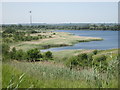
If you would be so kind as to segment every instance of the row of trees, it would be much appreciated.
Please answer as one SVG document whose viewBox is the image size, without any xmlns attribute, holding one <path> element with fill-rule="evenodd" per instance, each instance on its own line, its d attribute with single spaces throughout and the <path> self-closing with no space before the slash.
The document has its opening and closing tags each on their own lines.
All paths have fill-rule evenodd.
<svg viewBox="0 0 120 90">
<path fill-rule="evenodd" d="M 35 48 L 36 49 L 31 49 L 25 52 L 21 49 L 20 50 L 16 50 L 15 46 L 14 48 L 11 49 L 13 50 L 10 50 L 10 46 L 9 48 L 8 44 L 3 44 L 2 51 L 3 57 L 3 61 L 6 60 L 10 59 L 15 60 L 20 60 L 21 61 L 22 60 L 33 61 L 48 60 L 52 60 L 53 58 L 53 56 L 51 52 L 50 51 L 44 52 L 46 53 L 41 53 L 40 50 L 39 50 Z"/>
<path fill-rule="evenodd" d="M 13 28 L 19 30 L 26 30 L 41 29 L 61 29 L 59 30 L 64 29 L 69 30 L 67 29 L 72 30 L 81 30 L 85 29 L 89 30 L 87 29 L 92 30 L 119 30 L 120 26 L 120 25 L 116 24 L 87 24 L 83 25 L 79 24 L 67 24 L 69 25 L 65 24 L 59 25 L 60 24 L 56 25 L 31 25 L 33 26 L 25 25 L 5 25 L 1 26 L 3 27 L 3 29 L 9 28 Z"/>
</svg>

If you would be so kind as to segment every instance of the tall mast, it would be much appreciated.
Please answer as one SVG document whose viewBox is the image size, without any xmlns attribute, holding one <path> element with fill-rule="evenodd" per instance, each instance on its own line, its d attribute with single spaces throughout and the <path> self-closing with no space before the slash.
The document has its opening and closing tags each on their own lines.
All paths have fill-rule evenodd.
<svg viewBox="0 0 120 90">
<path fill-rule="evenodd" d="M 29 11 L 30 15 L 30 26 L 32 26 L 32 11 Z"/>
</svg>

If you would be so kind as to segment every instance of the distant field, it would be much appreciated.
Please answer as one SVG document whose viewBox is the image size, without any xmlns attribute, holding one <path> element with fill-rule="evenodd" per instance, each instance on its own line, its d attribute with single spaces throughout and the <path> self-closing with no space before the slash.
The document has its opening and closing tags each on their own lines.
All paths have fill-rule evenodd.
<svg viewBox="0 0 120 90">
<path fill-rule="evenodd" d="M 71 35 L 70 33 L 62 32 L 45 32 L 47 33 L 43 33 L 31 34 L 31 36 L 35 36 L 40 35 L 38 34 L 44 35 L 50 38 L 41 39 L 33 41 L 29 41 L 21 42 L 11 45 L 11 47 L 17 47 L 15 48 L 20 49 L 27 50 L 33 48 L 37 48 L 41 49 L 53 47 L 54 47 L 69 46 L 79 42 L 85 42 L 92 41 L 103 40 L 102 38 L 96 37 L 97 38 L 91 37 L 87 37 L 79 36 Z"/>
</svg>

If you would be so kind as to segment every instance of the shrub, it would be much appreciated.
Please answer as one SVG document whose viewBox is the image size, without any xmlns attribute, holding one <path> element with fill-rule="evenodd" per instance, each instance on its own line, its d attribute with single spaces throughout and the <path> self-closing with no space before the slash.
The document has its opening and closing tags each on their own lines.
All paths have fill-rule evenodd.
<svg viewBox="0 0 120 90">
<path fill-rule="evenodd" d="M 53 35 L 56 35 L 56 33 L 53 33 Z"/>
<path fill-rule="evenodd" d="M 89 63 L 88 59 L 88 55 L 85 53 L 81 53 L 83 54 L 79 54 L 78 56 L 73 56 L 68 59 L 66 65 L 68 66 L 72 66 L 70 65 L 74 66 L 78 66 L 76 65 L 83 66 L 88 66 L 88 61 Z"/>
<path fill-rule="evenodd" d="M 2 33 L 15 33 L 16 31 L 14 30 L 16 29 L 8 28 Z"/>
<path fill-rule="evenodd" d="M 92 66 L 93 56 L 93 54 L 89 54 L 88 56 L 88 60 L 89 66 Z"/>
<path fill-rule="evenodd" d="M 19 60 L 23 60 L 25 56 L 24 57 L 25 51 L 24 53 L 22 49 L 21 49 L 17 51 L 15 55 L 17 57 L 14 59 Z"/>
<path fill-rule="evenodd" d="M 98 52 L 98 50 L 94 50 L 93 53 L 95 56 Z"/>
<path fill-rule="evenodd" d="M 9 53 L 9 49 L 10 49 L 9 45 L 5 43 L 3 43 L 2 46 L 2 54 L 7 55 Z"/>
<path fill-rule="evenodd" d="M 48 51 L 46 52 L 45 53 L 45 57 L 50 59 L 54 56 L 52 56 L 52 52 Z"/>
<path fill-rule="evenodd" d="M 78 63 L 78 57 L 77 56 L 73 56 L 67 59 L 69 60 L 66 61 L 66 65 L 69 67 L 78 65 L 79 61 Z"/>
<path fill-rule="evenodd" d="M 8 43 L 12 43 L 13 41 L 13 39 L 11 38 L 7 37 L 3 39 L 3 42 Z"/>
<path fill-rule="evenodd" d="M 100 56 L 97 56 L 93 59 L 97 62 L 104 61 L 108 58 L 104 55 L 98 55 Z"/>
<path fill-rule="evenodd" d="M 31 30 L 30 33 L 39 33 L 37 31 L 33 30 Z"/>
<path fill-rule="evenodd" d="M 34 61 L 40 58 L 42 58 L 42 54 L 40 52 L 36 47 L 35 49 L 31 49 L 27 51 L 28 60 Z"/>
<path fill-rule="evenodd" d="M 15 47 L 13 47 L 11 53 L 10 51 L 11 57 L 11 59 L 15 59 L 16 57 L 16 52 L 17 52 Z"/>
<path fill-rule="evenodd" d="M 2 43 L 2 61 L 6 61 L 10 60 L 10 55 L 9 50 L 10 48 L 8 44 L 4 43 Z"/>
<path fill-rule="evenodd" d="M 78 55 L 79 60 L 83 60 L 88 59 L 88 57 L 86 53 L 83 53 Z"/>
<path fill-rule="evenodd" d="M 49 38 L 52 38 L 52 36 L 49 36 Z"/>
<path fill-rule="evenodd" d="M 42 36 L 40 34 L 37 36 Z"/>
<path fill-rule="evenodd" d="M 104 55 L 100 55 L 95 57 L 94 58 L 93 65 L 97 67 L 96 68 L 100 70 L 101 71 L 103 71 L 107 69 L 108 64 L 106 60 L 108 58 Z"/>
</svg>

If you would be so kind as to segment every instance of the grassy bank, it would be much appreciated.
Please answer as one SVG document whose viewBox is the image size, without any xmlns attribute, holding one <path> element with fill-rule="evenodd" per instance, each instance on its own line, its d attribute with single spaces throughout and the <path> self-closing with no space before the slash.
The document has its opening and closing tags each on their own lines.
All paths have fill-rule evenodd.
<svg viewBox="0 0 120 90">
<path fill-rule="evenodd" d="M 65 50 L 56 52 L 52 52 L 55 60 L 59 62 L 60 60 L 60 62 L 63 61 L 67 60 L 68 58 L 72 56 L 76 56 L 83 53 L 91 54 L 94 50 L 90 50 L 84 49 L 86 50 Z M 97 55 L 92 56 L 95 57 L 96 57 L 100 55 L 105 55 L 109 58 L 107 59 L 110 60 L 113 58 L 116 58 L 114 57 L 118 55 L 118 49 L 110 49 L 108 50 L 98 50 L 98 51 Z"/>
<path fill-rule="evenodd" d="M 75 71 L 71 71 L 67 68 L 60 67 L 47 65 L 43 64 L 45 65 L 38 63 L 20 63 L 22 62 L 18 63 L 13 62 L 11 63 L 3 64 L 3 88 L 6 87 L 10 86 L 9 84 L 11 79 L 12 82 L 10 83 L 13 84 L 11 87 L 16 87 L 19 82 L 21 81 L 20 85 L 19 83 L 19 88 L 30 88 L 28 87 L 35 88 L 62 88 L 60 87 L 65 88 L 74 88 L 74 87 L 78 88 L 83 87 L 83 88 L 88 87 L 90 87 L 89 84 L 85 83 L 85 81 L 83 81 L 80 77 L 80 72 Z M 24 74 L 25 74 L 22 80 L 22 82 L 19 78 Z M 26 69 L 26 70 L 24 69 L 25 67 Z"/>
<path fill-rule="evenodd" d="M 3 78 L 2 85 L 3 83 L 3 88 L 9 87 L 10 86 L 14 88 L 14 87 L 23 88 L 58 88 L 93 88 L 101 88 L 99 87 L 106 88 L 116 88 L 118 83 L 116 77 L 113 76 L 112 73 L 109 73 L 110 75 L 109 79 L 107 73 L 103 74 L 104 75 L 100 74 L 93 69 L 88 69 L 90 70 L 85 69 L 81 71 L 70 71 L 70 69 L 61 67 L 46 65 L 38 63 L 19 63 L 11 62 L 13 63 L 3 64 Z M 25 68 L 27 69 L 24 69 Z"/>
<path fill-rule="evenodd" d="M 57 58 L 61 58 L 60 59 L 60 62 L 62 62 L 71 56 L 73 56 L 82 53 L 86 53 L 90 54 L 94 51 L 92 50 L 69 50 L 64 51 L 56 52 L 53 53 L 54 58 L 56 58 L 54 61 L 36 62 L 23 62 L 17 61 L 3 62 L 2 75 L 2 84 L 3 88 L 9 87 L 8 88 L 12 87 L 15 88 L 15 87 L 22 88 L 117 88 L 118 82 L 117 71 L 118 71 L 117 67 L 118 61 L 116 58 L 118 54 L 118 50 L 116 49 L 112 49 L 110 50 L 101 50 L 97 52 L 99 53 L 95 55 L 92 57 L 96 57 L 102 54 L 104 54 L 109 57 L 107 60 L 109 62 L 109 66 L 107 67 L 107 71 L 104 73 L 99 73 L 94 67 L 90 68 L 85 68 L 81 70 L 72 69 L 72 70 L 61 63 L 57 63 Z M 65 57 L 66 59 L 63 58 Z M 62 56 L 64 57 L 61 57 Z"/>
<path fill-rule="evenodd" d="M 31 34 L 31 36 L 38 36 L 39 34 L 47 36 L 49 38 L 42 39 L 31 41 L 17 42 L 19 43 L 13 44 L 12 43 L 11 47 L 16 47 L 18 49 L 29 50 L 27 49 L 36 48 L 43 49 L 52 47 L 56 47 L 67 46 L 74 45 L 75 43 L 82 42 L 87 42 L 91 41 L 104 40 L 101 38 L 90 37 L 86 37 L 71 35 L 70 33 L 60 32 L 45 32 L 47 33 L 43 33 Z"/>
</svg>

